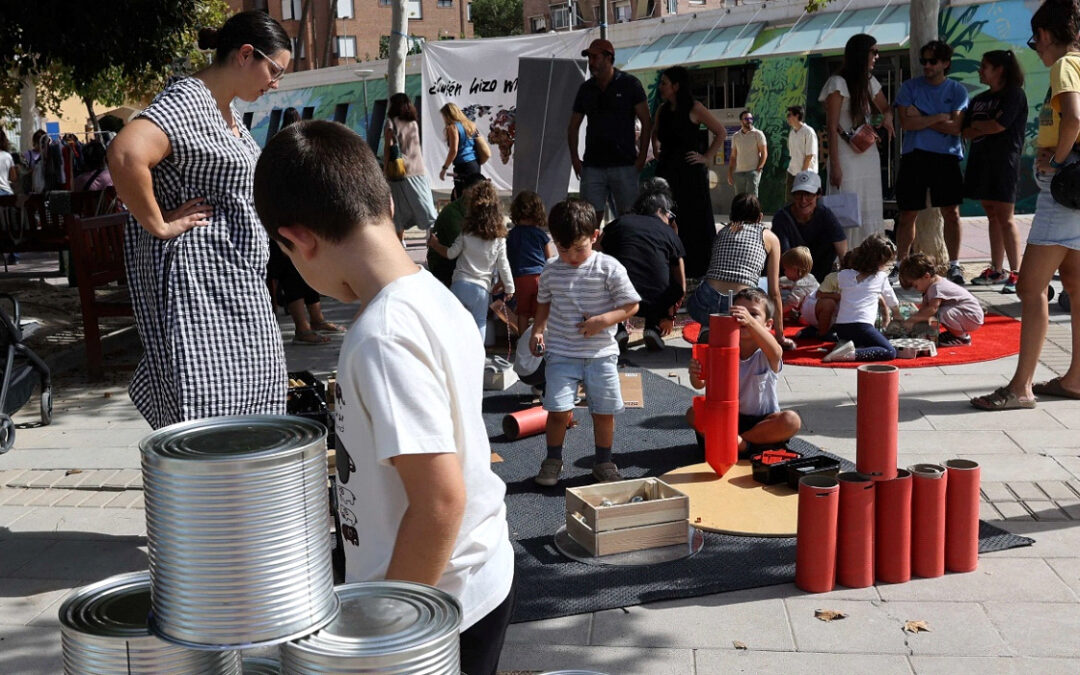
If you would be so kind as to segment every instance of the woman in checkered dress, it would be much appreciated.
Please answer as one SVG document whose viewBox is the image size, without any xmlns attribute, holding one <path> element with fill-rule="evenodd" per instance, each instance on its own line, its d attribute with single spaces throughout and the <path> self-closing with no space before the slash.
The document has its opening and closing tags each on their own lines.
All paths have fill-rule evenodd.
<svg viewBox="0 0 1080 675">
<path fill-rule="evenodd" d="M 287 381 L 282 343 L 265 282 L 269 240 L 256 215 L 252 199 L 252 181 L 259 148 L 230 105 L 234 96 L 251 101 L 274 87 L 291 60 L 289 36 L 265 12 L 255 11 L 236 14 L 219 30 L 200 33 L 200 47 L 218 47 L 213 66 L 169 86 L 109 146 L 109 164 L 118 193 L 132 214 L 125 236 L 125 260 L 138 329 L 145 351 L 129 389 L 133 402 L 154 429 L 185 420 L 224 415 L 284 413 Z"/>
</svg>

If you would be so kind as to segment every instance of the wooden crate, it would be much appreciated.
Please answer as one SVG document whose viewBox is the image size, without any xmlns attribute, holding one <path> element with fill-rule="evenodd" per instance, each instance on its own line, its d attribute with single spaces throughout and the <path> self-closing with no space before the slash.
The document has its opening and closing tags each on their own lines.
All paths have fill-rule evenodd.
<svg viewBox="0 0 1080 675">
<path fill-rule="evenodd" d="M 568 534 L 593 555 L 602 555 L 686 543 L 689 500 L 686 495 L 656 478 L 647 478 L 566 489 L 566 523 Z M 629 501 L 636 496 L 644 497 L 644 501 L 633 503 Z M 614 504 L 607 506 L 601 505 L 606 498 Z"/>
</svg>

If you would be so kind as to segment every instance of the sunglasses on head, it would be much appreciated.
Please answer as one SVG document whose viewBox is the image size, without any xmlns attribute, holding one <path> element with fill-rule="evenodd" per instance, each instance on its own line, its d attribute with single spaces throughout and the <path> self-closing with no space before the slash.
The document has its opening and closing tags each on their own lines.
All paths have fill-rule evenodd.
<svg viewBox="0 0 1080 675">
<path fill-rule="evenodd" d="M 920 58 L 919 61 L 921 65 L 936 65 L 939 63 L 939 59 L 935 58 Z"/>
</svg>

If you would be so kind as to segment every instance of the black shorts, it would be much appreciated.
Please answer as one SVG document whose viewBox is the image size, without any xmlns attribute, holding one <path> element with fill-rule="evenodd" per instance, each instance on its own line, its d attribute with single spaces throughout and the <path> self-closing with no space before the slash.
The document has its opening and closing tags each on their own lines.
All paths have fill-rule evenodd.
<svg viewBox="0 0 1080 675">
<path fill-rule="evenodd" d="M 965 175 L 964 196 L 970 199 L 991 201 L 1015 204 L 1020 171 L 1019 157 L 1011 154 L 997 161 L 990 160 L 974 155 L 969 157 Z"/>
<path fill-rule="evenodd" d="M 738 432 L 740 435 L 745 433 L 754 427 L 766 418 L 769 415 L 748 415 L 740 413 L 738 417 Z"/>
<path fill-rule="evenodd" d="M 952 154 L 935 153 L 919 150 L 915 150 L 910 153 L 902 155 L 896 185 L 896 195 L 897 207 L 902 211 L 919 211 L 926 208 L 926 192 L 930 191 L 932 207 L 956 206 L 962 203 L 964 196 L 964 178 L 960 168 L 960 159 Z"/>
</svg>

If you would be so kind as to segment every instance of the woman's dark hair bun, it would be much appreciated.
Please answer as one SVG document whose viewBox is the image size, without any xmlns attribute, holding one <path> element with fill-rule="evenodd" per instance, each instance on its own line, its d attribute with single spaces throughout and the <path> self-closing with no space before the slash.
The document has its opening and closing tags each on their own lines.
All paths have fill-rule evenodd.
<svg viewBox="0 0 1080 675">
<path fill-rule="evenodd" d="M 212 28 L 203 28 L 199 30 L 198 37 L 198 48 L 201 50 L 211 50 L 216 49 L 218 40 L 218 29 Z"/>
</svg>

